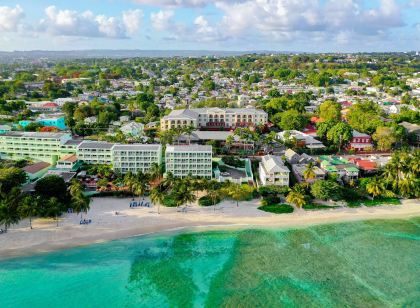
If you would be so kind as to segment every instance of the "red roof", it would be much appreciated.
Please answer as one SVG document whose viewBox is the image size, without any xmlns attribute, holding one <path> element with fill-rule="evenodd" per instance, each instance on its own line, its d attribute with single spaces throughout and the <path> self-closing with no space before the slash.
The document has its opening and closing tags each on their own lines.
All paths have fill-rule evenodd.
<svg viewBox="0 0 420 308">
<path fill-rule="evenodd" d="M 38 172 L 42 170 L 51 166 L 49 163 L 43 162 L 39 162 L 27 166 L 22 169 L 27 173 L 33 174 Z"/>
<path fill-rule="evenodd" d="M 322 122 L 322 119 L 318 117 L 314 116 L 312 118 L 311 116 L 310 122 L 315 123 Z"/>
<path fill-rule="evenodd" d="M 47 102 L 49 103 L 46 103 L 42 106 L 45 107 L 49 107 L 54 108 L 59 106 L 57 104 L 52 102 Z"/>
<path fill-rule="evenodd" d="M 376 163 L 372 161 L 367 160 L 355 159 L 354 161 L 357 166 L 364 170 L 373 170 L 377 169 Z"/>
</svg>

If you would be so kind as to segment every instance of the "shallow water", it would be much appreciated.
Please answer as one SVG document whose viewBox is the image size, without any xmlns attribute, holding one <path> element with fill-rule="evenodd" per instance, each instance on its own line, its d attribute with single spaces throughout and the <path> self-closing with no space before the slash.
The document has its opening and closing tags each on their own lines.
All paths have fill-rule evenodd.
<svg viewBox="0 0 420 308">
<path fill-rule="evenodd" d="M 381 220 L 317 226 L 299 229 L 271 229 L 195 232 L 145 237 L 139 237 L 29 257 L 0 261 L 0 307 L 234 307 L 420 307 L 420 218 L 407 220 Z"/>
</svg>

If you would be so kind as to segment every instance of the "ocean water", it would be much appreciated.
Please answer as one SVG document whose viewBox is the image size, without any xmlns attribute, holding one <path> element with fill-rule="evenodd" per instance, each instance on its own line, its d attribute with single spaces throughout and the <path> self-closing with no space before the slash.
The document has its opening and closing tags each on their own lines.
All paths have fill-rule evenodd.
<svg viewBox="0 0 420 308">
<path fill-rule="evenodd" d="M 250 229 L 225 231 L 187 232 L 169 235 L 138 237 L 34 256 L 0 261 L 0 308 L 13 307 L 178 307 L 420 307 L 420 218 L 406 220 L 380 220 L 316 226 L 298 229 Z"/>
</svg>

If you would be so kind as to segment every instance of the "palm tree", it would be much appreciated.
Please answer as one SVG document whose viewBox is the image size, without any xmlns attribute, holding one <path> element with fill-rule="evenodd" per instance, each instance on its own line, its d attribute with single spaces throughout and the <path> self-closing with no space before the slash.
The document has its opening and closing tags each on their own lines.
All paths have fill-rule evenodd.
<svg viewBox="0 0 420 308">
<path fill-rule="evenodd" d="M 32 230 L 33 229 L 32 224 L 32 217 L 36 216 L 38 214 L 39 210 L 39 197 L 35 198 L 30 195 L 26 195 L 21 201 L 18 210 L 21 217 L 28 217 L 29 219 L 30 229 Z"/>
<path fill-rule="evenodd" d="M 148 180 L 146 175 L 142 173 L 139 173 L 136 178 L 135 181 L 133 188 L 134 189 L 134 193 L 138 195 L 140 199 L 140 197 L 144 196 L 147 190 L 147 186 Z"/>
<path fill-rule="evenodd" d="M 166 190 L 170 190 L 173 187 L 176 180 L 172 173 L 173 172 L 167 172 L 166 177 L 164 179 L 162 184 L 163 184 Z"/>
<path fill-rule="evenodd" d="M 295 205 L 299 208 L 306 204 L 306 200 L 305 195 L 300 192 L 293 190 L 291 190 L 288 194 L 286 198 L 286 201 Z"/>
<path fill-rule="evenodd" d="M 73 199 L 73 208 L 76 212 L 78 215 L 80 212 L 81 216 L 81 221 L 83 212 L 86 213 L 90 208 L 90 198 L 82 194 L 80 194 L 74 198 Z"/>
<path fill-rule="evenodd" d="M 246 187 L 250 187 L 247 185 L 242 185 L 231 183 L 225 190 L 225 194 L 227 195 L 236 201 L 237 208 L 239 205 L 239 201 L 243 200 L 243 199 L 250 194 L 249 189 Z"/>
<path fill-rule="evenodd" d="M 303 174 L 305 181 L 312 180 L 316 178 L 315 167 L 313 162 L 310 162 L 306 167 L 303 173 Z"/>
<path fill-rule="evenodd" d="M 7 194 L 3 194 L 0 203 L 0 224 L 4 224 L 6 233 L 10 225 L 18 223 L 20 219 L 20 214 L 19 216 L 18 208 L 21 196 L 20 188 L 15 187 Z"/>
<path fill-rule="evenodd" d="M 61 214 L 62 210 L 62 205 L 56 197 L 52 197 L 48 199 L 47 203 L 50 215 L 55 217 L 56 223 L 56 227 L 58 227 L 58 216 Z"/>
<path fill-rule="evenodd" d="M 134 199 L 134 193 L 135 177 L 132 173 L 131 171 L 130 171 L 126 173 L 123 180 L 125 186 L 127 186 L 127 187 L 131 193 L 133 197 L 133 201 Z"/>
<path fill-rule="evenodd" d="M 218 197 L 219 199 L 220 193 L 220 183 L 215 180 L 212 180 L 208 182 L 207 189 L 207 195 L 212 201 L 212 203 L 214 207 L 214 212 L 216 208 L 216 201 Z"/>
<path fill-rule="evenodd" d="M 183 128 L 183 133 L 185 133 L 188 137 L 188 143 L 189 145 L 191 141 L 191 137 L 192 133 L 196 128 L 193 126 L 190 126 Z"/>
<path fill-rule="evenodd" d="M 158 205 L 158 214 L 160 214 L 160 205 L 163 204 L 165 196 L 165 193 L 162 186 L 157 186 L 151 190 L 150 196 L 151 200 L 153 203 Z"/>
<path fill-rule="evenodd" d="M 382 195 L 385 190 L 385 188 L 384 183 L 377 178 L 375 178 L 367 184 L 366 187 L 367 192 L 373 196 L 373 198 Z"/>
<path fill-rule="evenodd" d="M 163 174 L 162 166 L 156 163 L 153 163 L 149 171 L 149 180 L 150 178 L 151 182 L 158 181 L 158 185 L 160 184 Z"/>
<path fill-rule="evenodd" d="M 72 179 L 70 183 L 69 190 L 70 195 L 73 197 L 79 196 L 83 191 L 84 189 L 82 184 L 79 180 L 75 179 Z"/>
<path fill-rule="evenodd" d="M 191 186 L 190 185 L 186 185 L 185 182 L 181 181 L 180 180 L 180 184 L 176 187 L 178 187 L 176 192 L 174 193 L 175 197 L 175 201 L 178 207 L 184 204 L 188 205 L 188 203 L 193 203 L 196 199 L 196 197 Z"/>
</svg>

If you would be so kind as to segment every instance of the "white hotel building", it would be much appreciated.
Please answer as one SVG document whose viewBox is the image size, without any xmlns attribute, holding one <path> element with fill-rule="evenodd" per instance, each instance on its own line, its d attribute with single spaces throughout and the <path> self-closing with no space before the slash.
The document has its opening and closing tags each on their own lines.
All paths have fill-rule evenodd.
<svg viewBox="0 0 420 308">
<path fill-rule="evenodd" d="M 116 144 L 104 142 L 84 141 L 77 147 L 77 151 L 76 153 L 79 160 L 89 164 L 105 164 L 112 165 L 114 171 L 119 173 L 124 174 L 130 171 L 134 173 L 140 172 L 148 172 L 154 163 L 161 164 L 162 162 L 162 146 L 159 144 L 147 145 L 149 144 Z"/>
<path fill-rule="evenodd" d="M 190 175 L 194 177 L 212 178 L 212 147 L 205 145 L 168 145 L 166 149 L 165 158 L 166 168 L 166 172 L 171 172 L 176 177 L 184 178 Z"/>
<path fill-rule="evenodd" d="M 237 127 L 245 127 L 263 125 L 268 122 L 268 114 L 262 110 L 251 108 L 197 108 L 193 109 L 174 110 L 169 114 L 161 119 L 161 130 L 165 130 L 182 127 L 187 127 L 191 126 L 200 129 L 233 129 Z"/>
</svg>

